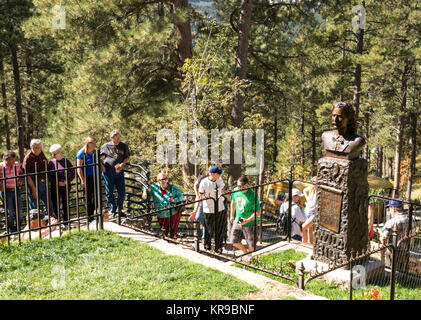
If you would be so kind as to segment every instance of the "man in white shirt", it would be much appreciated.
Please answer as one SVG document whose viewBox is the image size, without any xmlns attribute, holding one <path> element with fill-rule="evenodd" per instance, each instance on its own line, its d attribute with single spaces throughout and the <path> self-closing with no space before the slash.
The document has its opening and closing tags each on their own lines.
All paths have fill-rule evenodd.
<svg viewBox="0 0 421 320">
<path fill-rule="evenodd" d="M 292 191 L 292 197 L 291 220 L 292 221 L 291 228 L 291 238 L 298 241 L 302 241 L 302 236 L 301 225 L 307 220 L 306 216 L 302 210 L 299 205 L 301 197 L 305 195 L 298 190 L 299 189 L 293 188 Z M 282 205 L 283 208 L 281 210 L 288 211 L 288 201 L 286 200 Z"/>
<path fill-rule="evenodd" d="M 211 244 L 212 236 L 215 236 L 215 252 L 219 252 L 222 248 L 224 236 L 226 232 L 227 223 L 226 212 L 224 204 L 224 196 L 221 196 L 225 186 L 221 176 L 223 172 L 218 166 L 211 166 L 209 169 L 209 175 L 200 182 L 198 191 L 201 199 L 212 197 L 212 199 L 203 200 L 203 209 L 205 221 L 205 234 L 204 245 L 206 250 L 211 250 Z M 217 212 L 215 206 L 216 190 L 218 190 L 218 198 L 219 196 Z"/>
</svg>

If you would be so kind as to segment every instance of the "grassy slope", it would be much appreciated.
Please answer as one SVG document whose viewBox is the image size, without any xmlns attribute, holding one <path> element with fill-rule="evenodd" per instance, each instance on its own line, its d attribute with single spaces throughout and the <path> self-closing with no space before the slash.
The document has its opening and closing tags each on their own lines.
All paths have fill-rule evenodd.
<svg viewBox="0 0 421 320">
<path fill-rule="evenodd" d="M 80 232 L 49 240 L 28 242 L 20 247 L 15 245 L 0 247 L 0 299 L 7 299 L 180 299 L 244 299 L 248 293 L 257 291 L 257 288 L 230 276 L 179 257 L 169 256 L 147 245 L 130 240 L 105 231 L 99 232 Z M 62 288 L 52 285 L 56 283 L 62 284 Z M 60 277 L 60 270 L 65 273 Z"/>
</svg>

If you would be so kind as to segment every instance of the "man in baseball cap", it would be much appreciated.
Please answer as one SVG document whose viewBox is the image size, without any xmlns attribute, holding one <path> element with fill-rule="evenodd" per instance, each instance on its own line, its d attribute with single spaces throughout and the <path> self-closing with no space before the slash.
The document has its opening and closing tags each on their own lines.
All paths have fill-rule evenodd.
<svg viewBox="0 0 421 320">
<path fill-rule="evenodd" d="M 302 233 L 301 228 L 300 226 L 306 221 L 306 217 L 304 213 L 299 205 L 300 201 L 300 198 L 304 196 L 304 194 L 298 189 L 293 187 L 292 192 L 292 198 L 291 217 L 292 221 L 291 228 L 291 238 L 298 241 L 302 241 Z M 282 210 L 288 210 L 288 201 L 284 201 L 286 202 L 282 205 L 286 207 Z"/>
<path fill-rule="evenodd" d="M 296 196 L 301 197 L 305 195 L 299 191 L 301 190 L 294 188 L 292 190 L 292 194 L 293 200 L 294 202 L 294 196 Z M 298 200 L 299 202 L 299 199 Z"/>
<path fill-rule="evenodd" d="M 386 206 L 386 207 L 390 207 L 399 208 L 403 207 L 403 203 L 401 201 L 395 200 L 390 200 Z"/>
<path fill-rule="evenodd" d="M 215 173 L 220 175 L 224 173 L 223 169 L 222 171 L 218 166 L 212 166 L 210 167 L 209 168 L 209 173 L 214 174 L 215 174 Z"/>
<path fill-rule="evenodd" d="M 204 244 L 205 250 L 210 250 L 213 237 L 215 240 L 215 252 L 219 252 L 222 251 L 224 234 L 226 234 L 226 210 L 224 204 L 224 197 L 219 197 L 217 212 L 213 200 L 209 199 L 203 201 L 203 206 L 205 230 Z M 200 182 L 198 189 L 199 197 L 200 199 L 205 198 L 216 197 L 216 188 L 220 196 L 225 188 L 225 184 L 220 176 L 224 171 L 217 166 L 211 166 L 209 169 L 209 175 Z"/>
<path fill-rule="evenodd" d="M 391 219 L 388 220 L 380 231 L 380 241 L 384 244 L 388 244 L 392 243 L 392 232 L 395 225 L 397 229 L 397 241 L 398 245 L 396 253 L 396 266 L 397 270 L 404 272 L 408 266 L 409 242 L 408 244 L 409 239 L 403 240 L 407 233 L 409 228 L 409 223 L 410 221 L 408 215 L 404 213 L 403 209 L 403 205 L 402 201 L 396 200 L 390 200 L 386 206 L 390 211 L 391 215 Z M 391 262 L 392 256 L 390 249 L 385 251 L 386 265 L 391 266 Z"/>
</svg>

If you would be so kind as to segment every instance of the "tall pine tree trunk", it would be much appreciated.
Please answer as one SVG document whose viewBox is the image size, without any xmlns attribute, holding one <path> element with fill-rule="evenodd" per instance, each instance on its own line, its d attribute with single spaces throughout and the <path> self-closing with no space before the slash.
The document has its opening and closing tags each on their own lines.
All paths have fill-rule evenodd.
<svg viewBox="0 0 421 320">
<path fill-rule="evenodd" d="M 408 180 L 406 198 L 408 200 L 412 199 L 411 198 L 413 179 L 415 174 L 416 168 L 417 136 L 417 131 L 418 113 L 412 112 L 409 117 L 411 124 L 411 138 L 410 136 L 411 151 L 410 162 Z"/>
<path fill-rule="evenodd" d="M 278 137 L 278 114 L 279 113 L 275 112 L 274 119 L 274 149 L 272 166 L 272 170 L 275 171 L 275 166 L 278 154 L 278 149 L 277 145 Z"/>
<path fill-rule="evenodd" d="M 356 115 L 357 125 L 358 126 L 359 117 L 360 105 L 361 88 L 362 76 L 362 69 L 361 64 L 357 63 L 355 71 L 355 80 L 354 89 L 353 102 L 355 110 Z M 360 55 L 364 54 L 363 53 L 364 30 L 364 29 L 359 27 L 358 31 L 357 40 L 357 53 Z M 365 7 L 365 1 L 362 1 L 362 6 Z"/>
<path fill-rule="evenodd" d="M 5 134 L 6 146 L 7 150 L 10 150 L 11 148 L 10 135 L 10 131 L 8 115 L 7 95 L 6 88 L 6 81 L 4 72 L 3 57 L 0 57 L 0 74 L 1 88 L 1 92 L 3 103 L 2 103 L 4 111 L 4 124 Z"/>
<path fill-rule="evenodd" d="M 177 45 L 177 50 L 178 64 L 180 68 L 184 65 L 185 60 L 192 58 L 193 53 L 192 48 L 192 37 L 190 19 L 186 18 L 187 19 L 180 19 L 176 24 L 176 32 L 179 39 Z M 182 165 L 183 179 L 185 187 L 188 188 L 192 186 L 192 182 L 191 178 L 195 173 L 195 166 L 188 161 Z M 189 5 L 188 0 L 172 0 L 174 11 L 178 11 L 181 12 L 188 9 Z"/>
<path fill-rule="evenodd" d="M 186 20 L 182 20 L 176 23 L 176 30 L 179 40 L 177 46 L 177 50 L 179 61 L 179 65 L 182 66 L 185 60 L 192 57 L 192 37 L 190 20 L 187 18 Z M 188 9 L 189 3 L 188 5 L 188 0 L 172 0 L 173 5 L 175 10 L 184 10 Z"/>
<path fill-rule="evenodd" d="M 301 145 L 301 164 L 302 168 L 305 168 L 305 158 L 306 158 L 304 141 L 305 133 L 305 119 L 304 108 L 303 106 L 301 112 L 300 127 L 300 131 L 301 135 L 303 138 L 303 142 Z M 301 174 L 300 178 L 303 179 L 303 173 L 301 170 L 300 176 Z"/>
<path fill-rule="evenodd" d="M 23 161 L 24 155 L 24 128 L 22 108 L 21 87 L 20 73 L 19 69 L 17 51 L 14 47 L 9 48 L 11 52 L 11 56 L 13 72 L 15 91 L 15 100 L 17 120 L 17 131 L 18 149 L 19 153 L 20 161 Z"/>
<path fill-rule="evenodd" d="M 405 122 L 405 117 L 407 97 L 407 87 L 409 67 L 409 62 L 405 61 L 404 67 L 402 71 L 401 86 L 400 101 L 400 105 L 398 114 L 398 118 L 396 128 L 395 153 L 395 163 L 393 195 L 395 197 L 399 197 L 399 189 L 401 174 L 401 158 L 403 139 L 404 130 Z"/>
<path fill-rule="evenodd" d="M 382 177 L 383 175 L 383 147 L 381 146 L 377 146 L 376 155 L 376 174 L 378 177 Z"/>
<path fill-rule="evenodd" d="M 246 79 L 248 62 L 247 63 L 249 42 L 249 36 L 251 20 L 251 8 L 253 0 L 242 0 L 241 5 L 239 22 L 237 55 L 235 69 L 235 76 L 241 80 Z M 244 120 L 243 110 L 244 104 L 244 96 L 241 92 L 236 95 L 234 102 L 234 106 L 233 106 L 231 115 L 233 127 L 241 128 Z M 230 152 L 230 173 L 229 184 L 232 184 L 241 174 L 241 164 L 236 164 L 232 163 L 234 160 L 234 149 L 232 144 Z"/>
<path fill-rule="evenodd" d="M 368 141 L 370 133 L 370 131 L 369 133 L 370 123 L 370 114 L 368 110 L 364 115 L 364 123 L 365 133 L 365 137 Z M 368 170 L 370 170 L 370 151 L 369 147 L 370 147 L 368 143 L 366 143 L 364 147 L 364 158 L 367 160 L 368 164 Z"/>
<path fill-rule="evenodd" d="M 316 176 L 317 172 L 316 155 L 317 146 L 316 148 L 316 129 L 314 123 L 314 121 L 312 121 L 311 140 L 312 145 L 311 152 L 311 168 L 312 176 Z"/>
<path fill-rule="evenodd" d="M 25 134 L 25 138 L 26 146 L 28 147 L 30 146 L 30 142 L 33 136 L 34 128 L 33 107 L 35 99 L 35 95 L 31 92 L 29 96 L 29 100 L 26 107 L 25 113 L 26 119 Z M 32 83 L 33 79 L 32 78 L 32 65 L 30 53 L 29 51 L 26 56 L 26 71 L 28 78 L 29 83 Z"/>
<path fill-rule="evenodd" d="M 387 170 L 387 177 L 388 179 L 392 179 L 393 177 L 393 158 L 387 158 L 386 164 Z"/>
</svg>

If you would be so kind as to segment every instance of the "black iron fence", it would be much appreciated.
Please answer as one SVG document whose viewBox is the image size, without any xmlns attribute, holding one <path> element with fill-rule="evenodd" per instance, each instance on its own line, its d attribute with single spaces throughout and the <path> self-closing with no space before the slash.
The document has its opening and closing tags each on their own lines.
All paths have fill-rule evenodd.
<svg viewBox="0 0 421 320">
<path fill-rule="evenodd" d="M 2 202 L 0 216 L 0 241 L 10 243 L 11 240 L 17 240 L 20 244 L 23 239 L 51 237 L 56 233 L 61 236 L 64 230 L 79 229 L 84 226 L 88 229 L 94 226 L 97 230 L 103 228 L 102 202 L 100 166 L 98 162 L 87 165 L 85 158 L 81 166 L 67 167 L 67 161 L 64 168 L 48 168 L 46 161 L 43 167 L 38 167 L 36 163 L 34 172 L 30 172 L 24 167 L 23 172 L 19 174 L 15 165 L 13 168 L 14 172 L 6 174 L 6 168 L 3 167 L 0 183 L 0 198 Z M 87 173 L 88 168 L 92 168 L 92 175 L 88 177 Z M 90 221 L 95 221 L 95 226 L 90 225 Z M 95 158 L 99 159 L 98 150 Z"/>
<path fill-rule="evenodd" d="M 310 266 L 307 261 L 285 263 L 276 268 L 269 268 L 259 260 L 261 250 L 279 243 L 280 247 L 292 243 L 292 190 L 297 187 L 300 191 L 313 184 L 307 181 L 284 179 L 221 192 L 216 188 L 214 193 L 198 199 L 195 194 L 184 194 L 183 201 L 158 210 L 154 209 L 152 198 L 142 199 L 143 190 L 149 187 L 150 173 L 143 165 L 129 164 L 124 171 L 126 185 L 125 212 L 117 214 L 116 222 L 147 233 L 160 236 L 171 242 L 187 244 L 197 251 L 206 252 L 246 267 L 261 271 L 283 279 L 300 288 L 310 290 L 314 282 L 323 281 L 337 285 L 342 291 L 345 287 L 349 299 L 371 298 L 396 299 L 412 298 L 411 292 L 418 292 L 421 298 L 421 204 L 403 200 L 410 225 L 403 235 L 394 230 L 391 242 L 385 243 L 380 241 L 380 234 L 390 217 L 385 203 L 393 198 L 375 195 L 369 197 L 368 217 L 370 232 L 370 246 L 362 252 L 353 252 L 347 262 L 326 264 L 315 262 Z M 102 229 L 108 206 L 104 198 L 104 186 L 101 175 L 101 167 L 98 161 L 87 165 L 85 159 L 82 166 L 50 170 L 44 168 L 31 173 L 27 172 L 7 176 L 4 169 L 0 183 L 2 203 L 0 217 L 1 241 L 6 241 L 38 238 L 59 235 L 65 230 L 88 228 Z M 252 248 L 252 252 L 244 252 L 234 245 L 232 228 L 231 199 L 236 192 L 248 192 L 252 190 L 248 212 L 255 218 L 249 223 L 252 227 L 248 239 L 239 239 L 245 247 Z M 215 220 L 219 218 L 220 224 L 190 218 L 191 212 L 203 201 L 213 202 Z M 284 229 L 280 228 L 281 204 L 286 205 L 286 220 Z M 213 228 L 209 233 L 211 246 L 205 246 L 204 229 Z M 294 241 L 293 244 L 311 250 L 311 242 L 305 243 Z M 157 216 L 164 211 L 168 213 L 165 225 Z M 89 189 L 87 179 L 89 167 L 92 167 L 91 184 Z M 225 210 L 218 210 L 220 198 L 224 199 Z M 51 183 L 59 180 L 59 174 L 63 179 L 62 185 Z M 56 197 L 55 211 L 50 200 Z M 34 196 L 30 181 L 38 192 Z M 58 201 L 60 193 L 64 194 L 64 201 Z M 95 159 L 100 159 L 97 151 Z M 373 291 L 367 293 L 368 288 Z"/>
<path fill-rule="evenodd" d="M 265 261 L 265 255 L 257 255 L 240 261 L 232 260 L 244 267 L 263 272 L 284 280 L 302 289 L 309 290 L 317 294 L 323 295 L 328 292 L 333 292 L 329 298 L 340 299 L 366 299 L 377 300 L 384 299 L 419 300 L 421 296 L 421 204 L 409 201 L 399 200 L 405 205 L 397 224 L 388 211 L 384 209 L 384 218 L 374 220 L 369 218 L 368 229 L 375 229 L 370 236 L 369 246 L 361 252 L 352 252 L 349 258 L 345 262 L 333 261 L 327 264 L 313 260 L 311 253 L 307 250 L 307 257 L 300 260 L 282 264 L 267 266 Z M 295 242 L 294 246 L 286 245 L 270 253 L 272 260 L 280 259 L 289 247 L 302 252 L 305 246 Z M 369 203 L 386 202 L 399 199 L 374 195 L 369 197 Z M 367 211 L 368 216 L 373 215 L 372 206 Z M 384 237 L 386 228 L 390 231 L 389 236 Z M 382 203 L 382 208 L 386 208 L 386 203 Z"/>
<path fill-rule="evenodd" d="M 278 242 L 291 240 L 291 228 L 293 220 L 291 216 L 292 200 L 292 189 L 299 181 L 294 181 L 290 179 L 282 179 L 258 185 L 249 186 L 240 190 L 225 190 L 221 192 L 216 189 L 212 196 L 203 197 L 199 200 L 195 194 L 184 194 L 183 202 L 158 210 L 153 210 L 153 203 L 152 199 L 143 200 L 142 195 L 143 189 L 148 187 L 149 176 L 137 172 L 133 170 L 126 170 L 126 187 L 128 191 L 126 195 L 126 216 L 123 221 L 118 215 L 116 223 L 122 223 L 130 227 L 164 237 L 168 240 L 194 244 L 195 249 L 226 257 L 237 257 L 246 254 L 232 244 L 231 238 L 233 225 L 231 219 L 230 196 L 237 192 L 247 192 L 252 189 L 253 198 L 250 215 L 254 215 L 254 221 L 250 221 L 252 231 L 251 238 L 246 245 L 253 248 L 253 253 Z M 160 212 L 172 210 L 171 216 L 181 213 L 180 220 L 175 222 L 178 226 L 175 231 L 172 227 L 173 219 L 168 219 L 169 228 L 164 229 L 157 216 Z M 214 212 L 202 214 L 200 206 L 196 215 L 196 219 L 192 221 L 189 218 L 196 204 L 205 201 L 213 202 Z M 287 218 L 285 228 L 282 233 L 279 226 L 279 209 L 276 205 L 282 202 L 286 203 Z M 284 196 L 278 197 L 275 202 L 266 196 L 270 192 L 271 188 L 279 191 Z M 219 198 L 224 198 L 224 210 L 219 210 Z M 210 242 L 206 237 L 206 225 L 208 229 L 211 246 L 205 245 Z M 263 200 L 258 197 L 260 188 L 263 190 Z M 206 218 L 200 214 L 207 215 Z"/>
<path fill-rule="evenodd" d="M 23 173 L 14 172 L 7 175 L 4 168 L 0 180 L 1 195 L 0 226 L 0 240 L 4 242 L 26 239 L 52 237 L 55 231 L 60 236 L 64 230 L 68 230 L 94 227 L 101 230 L 109 208 L 105 196 L 105 186 L 103 182 L 98 149 L 91 160 L 88 165 L 86 155 L 81 165 L 67 168 L 67 161 L 64 168 L 49 169 L 46 162 L 43 168 L 35 167 L 35 172 L 28 172 L 25 167 Z M 139 164 L 127 164 L 124 170 L 126 191 L 124 204 L 125 208 L 124 213 L 119 211 L 115 218 L 117 223 L 146 231 L 174 240 L 177 239 L 194 244 L 195 249 L 222 253 L 226 255 L 237 256 L 243 254 L 229 242 L 231 229 L 229 197 L 237 191 L 231 190 L 219 195 L 217 189 L 214 196 L 197 200 L 194 194 L 184 194 L 183 202 L 161 210 L 155 210 L 151 199 L 142 199 L 142 191 L 149 186 L 150 174 L 148 168 Z M 277 214 L 276 205 L 271 207 L 270 199 L 260 199 L 256 196 L 252 205 L 255 214 L 252 246 L 255 251 L 277 242 L 291 239 L 291 196 L 289 196 L 288 223 L 287 232 L 281 235 L 277 229 Z M 225 210 L 215 215 L 224 214 L 219 224 L 223 227 L 216 230 L 217 224 L 212 223 L 212 247 L 204 248 L 202 243 L 205 227 L 203 220 L 190 220 L 190 215 L 196 203 L 206 201 L 213 201 L 217 209 L 220 197 L 225 197 Z M 290 193 L 294 182 L 288 179 L 281 180 L 245 188 L 241 191 L 252 190 L 257 195 L 260 188 L 270 187 L 282 183 L 287 185 L 286 194 Z M 169 228 L 163 228 L 162 222 L 158 218 L 158 214 L 165 211 L 170 211 L 172 215 L 179 214 L 179 220 L 169 219 Z M 261 207 L 260 216 L 256 214 L 258 205 Z M 10 188 L 10 181 L 14 181 L 13 188 Z M 214 247 L 217 239 L 219 249 Z"/>
</svg>

